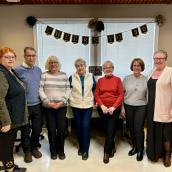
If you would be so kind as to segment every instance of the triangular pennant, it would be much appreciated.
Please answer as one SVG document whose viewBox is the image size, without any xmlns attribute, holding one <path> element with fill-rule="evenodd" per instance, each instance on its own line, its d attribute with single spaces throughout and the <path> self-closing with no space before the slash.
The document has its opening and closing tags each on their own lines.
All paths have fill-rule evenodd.
<svg viewBox="0 0 172 172">
<path fill-rule="evenodd" d="M 140 29 L 143 34 L 146 34 L 148 31 L 146 23 L 145 25 L 140 26 Z"/>
<path fill-rule="evenodd" d="M 107 35 L 107 39 L 108 43 L 112 44 L 113 42 L 114 44 L 114 34 L 110 35 Z"/>
<path fill-rule="evenodd" d="M 97 37 L 92 37 L 92 44 L 98 44 L 99 42 L 99 37 L 95 36 Z"/>
<path fill-rule="evenodd" d="M 63 40 L 66 42 L 70 41 L 71 34 L 67 33 L 64 33 Z"/>
<path fill-rule="evenodd" d="M 131 30 L 132 32 L 133 37 L 137 37 L 139 35 L 139 31 L 138 28 L 135 28 Z"/>
<path fill-rule="evenodd" d="M 51 26 L 47 26 L 45 32 L 47 35 L 51 35 L 54 29 L 55 28 L 49 27 Z"/>
<path fill-rule="evenodd" d="M 115 34 L 116 40 L 118 42 L 122 41 L 123 40 L 122 33 L 117 33 L 119 34 Z"/>
<path fill-rule="evenodd" d="M 56 39 L 60 39 L 62 34 L 62 31 L 56 29 L 54 35 L 54 36 Z"/>
<path fill-rule="evenodd" d="M 79 42 L 79 35 L 72 35 L 72 43 L 76 44 L 77 43 Z"/>
<path fill-rule="evenodd" d="M 82 44 L 87 45 L 89 42 L 89 37 L 87 36 L 82 36 Z"/>
</svg>

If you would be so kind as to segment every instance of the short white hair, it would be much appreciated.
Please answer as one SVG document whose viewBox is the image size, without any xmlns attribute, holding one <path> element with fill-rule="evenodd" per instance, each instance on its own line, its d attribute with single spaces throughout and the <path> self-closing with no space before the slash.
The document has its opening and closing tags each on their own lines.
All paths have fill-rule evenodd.
<svg viewBox="0 0 172 172">
<path fill-rule="evenodd" d="M 74 64 L 76 68 L 78 64 L 79 66 L 81 64 L 85 66 L 86 68 L 86 61 L 84 59 L 80 58 L 76 59 Z"/>
</svg>

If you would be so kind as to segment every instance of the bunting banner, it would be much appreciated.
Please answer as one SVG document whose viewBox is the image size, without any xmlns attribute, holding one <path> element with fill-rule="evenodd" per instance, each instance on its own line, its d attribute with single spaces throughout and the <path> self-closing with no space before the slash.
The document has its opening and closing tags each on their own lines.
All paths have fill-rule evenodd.
<svg viewBox="0 0 172 172">
<path fill-rule="evenodd" d="M 143 34 L 146 34 L 148 31 L 146 23 L 145 25 L 140 26 L 140 29 Z"/>
<path fill-rule="evenodd" d="M 65 42 L 69 42 L 70 40 L 71 34 L 65 32 L 63 38 L 63 39 Z"/>
<path fill-rule="evenodd" d="M 92 44 L 98 44 L 99 42 L 99 37 L 95 36 L 97 37 L 92 37 Z"/>
<path fill-rule="evenodd" d="M 114 44 L 114 34 L 110 35 L 107 35 L 107 39 L 108 43 L 112 44 L 113 42 Z"/>
<path fill-rule="evenodd" d="M 54 36 L 56 39 L 60 39 L 62 35 L 62 31 L 56 29 L 54 35 Z"/>
<path fill-rule="evenodd" d="M 122 33 L 117 33 L 119 34 L 115 34 L 116 40 L 117 42 L 121 42 L 123 39 Z"/>
<path fill-rule="evenodd" d="M 124 31 L 119 33 L 115 33 L 107 35 L 95 36 L 89 37 L 91 36 L 83 36 L 69 33 L 56 29 L 50 26 L 47 26 L 45 30 L 45 34 L 48 35 L 52 35 L 52 34 L 54 30 L 54 37 L 57 39 L 61 39 L 62 37 L 62 32 L 63 34 L 63 39 L 65 42 L 69 42 L 70 41 L 74 44 L 75 44 L 79 43 L 80 37 L 81 36 L 82 44 L 84 45 L 88 45 L 89 43 L 90 37 L 91 39 L 91 43 L 97 45 L 95 44 L 99 44 L 99 38 L 103 36 L 107 36 L 107 42 L 110 44 L 114 43 L 116 40 L 116 42 L 120 42 L 123 41 L 123 34 L 124 32 L 128 32 L 129 30 L 128 31 Z M 139 27 L 142 34 L 146 34 L 148 31 L 147 25 L 145 23 L 144 25 L 136 27 L 136 28 L 131 29 L 132 36 L 134 37 L 138 37 L 140 33 L 139 32 Z"/>
<path fill-rule="evenodd" d="M 132 32 L 133 37 L 135 37 L 139 36 L 139 29 L 137 28 L 135 28 L 131 30 Z"/>
<path fill-rule="evenodd" d="M 49 27 L 51 26 L 47 26 L 45 32 L 47 35 L 51 35 L 54 29 L 55 28 Z"/>
<path fill-rule="evenodd" d="M 79 35 L 72 35 L 72 43 L 77 44 L 79 41 Z"/>
<path fill-rule="evenodd" d="M 87 36 L 82 36 L 82 44 L 86 45 L 89 44 L 89 37 Z"/>
</svg>

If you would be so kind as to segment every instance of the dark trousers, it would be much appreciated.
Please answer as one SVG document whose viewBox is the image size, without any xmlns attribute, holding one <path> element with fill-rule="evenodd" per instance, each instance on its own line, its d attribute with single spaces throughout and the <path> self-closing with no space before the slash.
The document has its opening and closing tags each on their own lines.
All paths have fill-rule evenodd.
<svg viewBox="0 0 172 172">
<path fill-rule="evenodd" d="M 42 130 L 43 118 L 42 105 L 40 104 L 32 106 L 28 106 L 29 116 L 29 124 L 24 126 L 20 127 L 21 132 L 21 136 L 22 146 L 23 150 L 25 153 L 37 148 L 39 144 L 39 137 Z M 31 137 L 30 135 L 31 132 Z"/>
<path fill-rule="evenodd" d="M 120 112 L 120 108 L 118 108 L 114 111 L 112 115 L 111 116 L 108 112 L 108 114 L 104 114 L 100 107 L 97 107 L 97 109 L 103 123 L 104 130 L 105 134 L 105 140 L 104 149 L 104 153 L 110 154 L 115 147 L 115 143 L 114 140 L 116 133 L 117 126 Z"/>
<path fill-rule="evenodd" d="M 47 126 L 48 133 L 48 137 L 50 146 L 50 150 L 51 154 L 64 153 L 64 147 L 65 137 L 66 121 L 66 117 L 67 107 L 62 107 L 58 109 L 46 108 L 45 109 L 45 118 Z"/>
<path fill-rule="evenodd" d="M 16 137 L 17 130 L 15 129 L 11 129 L 11 130 L 5 133 L 1 132 L 0 133 L 0 161 L 2 161 L 5 168 L 8 169 L 13 168 L 14 164 L 13 150 L 14 144 Z"/>
<path fill-rule="evenodd" d="M 86 152 L 88 153 L 90 142 L 90 126 L 92 111 L 92 106 L 91 108 L 83 109 L 72 107 L 73 114 L 76 127 L 77 138 L 79 143 L 79 148 L 80 148 L 82 152 Z"/>
<path fill-rule="evenodd" d="M 133 106 L 125 104 L 124 104 L 126 115 L 127 120 L 129 127 L 131 138 L 133 146 L 134 147 L 138 149 L 138 151 L 143 151 L 144 147 L 144 125 L 146 113 L 146 105 L 142 106 Z"/>
</svg>

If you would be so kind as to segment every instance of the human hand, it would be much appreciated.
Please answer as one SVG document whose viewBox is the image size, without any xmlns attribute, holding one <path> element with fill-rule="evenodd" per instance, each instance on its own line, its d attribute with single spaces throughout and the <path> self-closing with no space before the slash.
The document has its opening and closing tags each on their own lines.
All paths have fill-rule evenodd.
<svg viewBox="0 0 172 172">
<path fill-rule="evenodd" d="M 110 115 L 112 115 L 115 109 L 115 107 L 111 106 L 113 107 L 108 108 L 108 111 Z"/>
<path fill-rule="evenodd" d="M 7 126 L 3 126 L 0 131 L 6 133 L 4 132 L 8 132 L 11 128 L 11 125 L 5 125 Z"/>
<path fill-rule="evenodd" d="M 49 101 L 47 104 L 49 107 L 54 108 L 56 105 L 56 103 L 54 102 Z"/>
<path fill-rule="evenodd" d="M 106 106 L 102 105 L 101 104 L 101 108 L 104 114 L 107 114 L 108 112 L 108 108 Z"/>
<path fill-rule="evenodd" d="M 55 103 L 54 109 L 57 109 L 63 106 L 64 104 L 64 102 L 60 101 L 62 102 Z"/>
<path fill-rule="evenodd" d="M 123 118 L 127 117 L 124 115 L 126 115 L 124 106 L 122 106 L 121 113 L 121 117 Z"/>
</svg>

